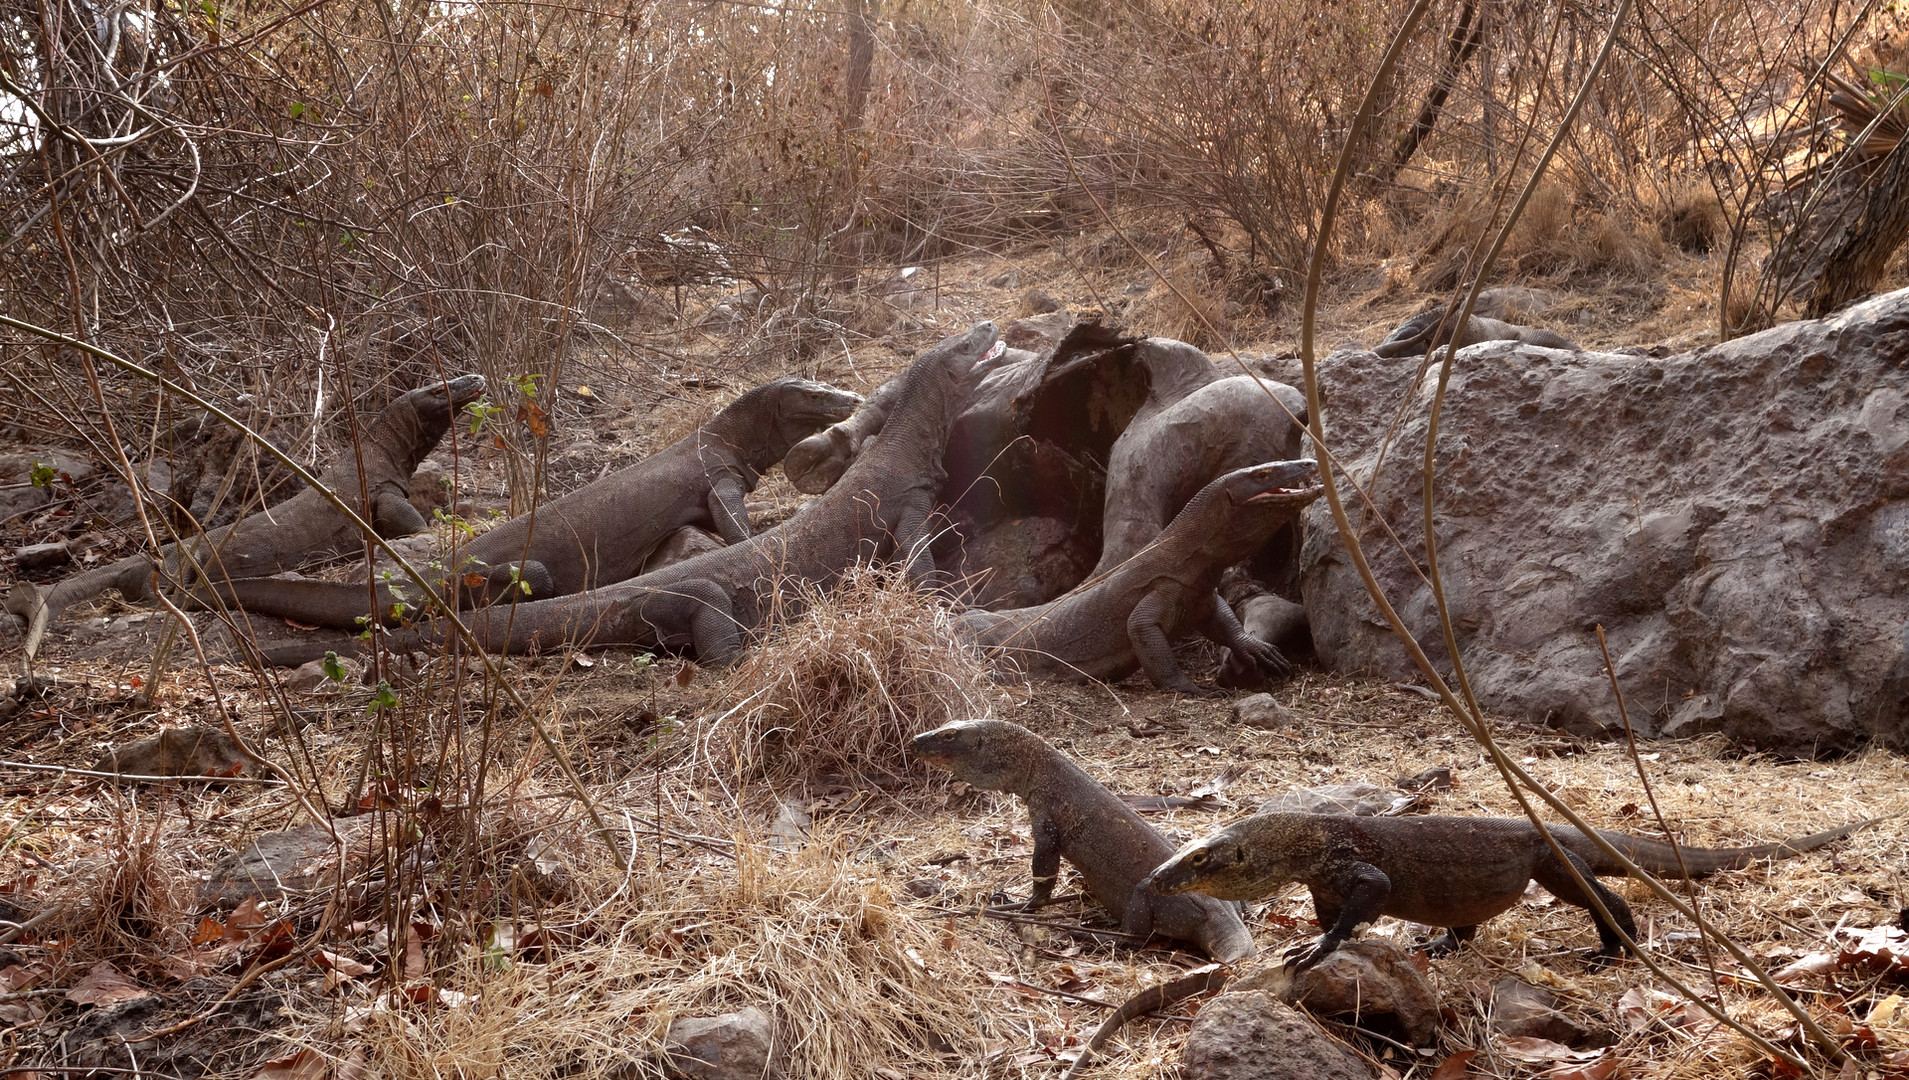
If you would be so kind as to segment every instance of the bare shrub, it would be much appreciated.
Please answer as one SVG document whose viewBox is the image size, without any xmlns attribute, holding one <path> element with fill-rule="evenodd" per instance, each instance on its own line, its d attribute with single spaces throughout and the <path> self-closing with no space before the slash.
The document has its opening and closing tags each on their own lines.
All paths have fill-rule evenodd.
<svg viewBox="0 0 1909 1080">
<path fill-rule="evenodd" d="M 987 716 L 991 712 L 989 672 L 982 659 L 961 641 L 950 609 L 914 588 L 895 570 L 864 565 L 854 568 L 828 591 L 806 588 L 798 599 L 804 614 L 770 632 L 728 675 L 718 699 L 729 707 L 697 740 L 711 746 L 727 769 L 748 778 L 824 774 L 926 777 L 932 774 L 907 751 L 913 735 L 951 720 Z"/>
</svg>

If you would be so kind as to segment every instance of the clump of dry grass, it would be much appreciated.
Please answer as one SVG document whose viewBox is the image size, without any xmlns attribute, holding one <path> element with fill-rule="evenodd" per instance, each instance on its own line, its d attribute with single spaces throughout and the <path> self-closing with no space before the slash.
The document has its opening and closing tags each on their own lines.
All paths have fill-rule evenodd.
<svg viewBox="0 0 1909 1080">
<path fill-rule="evenodd" d="M 696 740 L 716 753 L 737 775 L 752 778 L 830 773 L 871 776 L 928 775 L 907 751 L 911 736 L 946 722 L 990 714 L 990 676 L 984 661 L 960 640 L 951 610 L 910 586 L 899 570 L 865 565 L 853 568 L 831 589 L 805 588 L 798 598 L 803 615 L 775 630 L 731 670 L 717 698 L 721 711 Z"/>
<path fill-rule="evenodd" d="M 846 837 L 818 836 L 800 852 L 784 853 L 737 841 L 723 858 L 692 847 L 635 872 L 641 888 L 617 890 L 609 879 L 591 882 L 609 896 L 582 913 L 543 912 L 542 929 L 516 927 L 509 946 L 469 953 L 431 974 L 432 1000 L 420 1007 L 416 991 L 394 998 L 380 986 L 347 986 L 343 1008 L 304 1010 L 285 1038 L 342 1064 L 357 1056 L 364 1074 L 388 1078 L 609 1076 L 630 1079 L 663 1075 L 657 1061 L 673 1019 L 727 1014 L 753 1005 L 771 1014 L 777 1074 L 795 1080 L 858 1076 L 943 1074 L 950 1060 L 973 1060 L 981 1039 L 974 996 L 940 926 L 910 919 L 897 909 L 879 874 L 859 872 Z M 612 875 L 587 849 L 571 845 L 564 856 Z"/>
<path fill-rule="evenodd" d="M 105 957 L 125 962 L 159 961 L 185 947 L 190 929 L 189 914 L 195 906 L 192 882 L 167 844 L 163 811 L 143 811 L 130 799 L 116 809 L 100 850 L 48 894 L 48 907 L 64 912 L 55 935 L 66 942 L 63 954 L 84 965 Z"/>
</svg>

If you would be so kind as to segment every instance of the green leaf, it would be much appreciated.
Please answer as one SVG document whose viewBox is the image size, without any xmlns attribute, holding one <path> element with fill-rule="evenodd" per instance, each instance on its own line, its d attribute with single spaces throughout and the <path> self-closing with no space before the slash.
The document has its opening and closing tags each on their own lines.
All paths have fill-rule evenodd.
<svg viewBox="0 0 1909 1080">
<path fill-rule="evenodd" d="M 42 488 L 51 488 L 56 476 L 56 470 L 52 465 L 35 460 L 30 471 L 30 481 L 32 486 Z"/>
<path fill-rule="evenodd" d="M 399 699 L 393 690 L 388 681 L 380 680 L 374 692 L 373 698 L 367 708 L 367 714 L 374 714 L 394 707 L 399 703 Z"/>
<path fill-rule="evenodd" d="M 321 661 L 321 669 L 327 678 L 333 681 L 343 683 L 346 679 L 347 673 L 336 652 L 327 650 Z"/>
<path fill-rule="evenodd" d="M 289 107 L 288 112 L 290 119 L 295 120 L 299 119 L 307 110 L 307 106 L 301 102 L 293 102 Z"/>
<path fill-rule="evenodd" d="M 470 418 L 469 434 L 476 435 L 488 417 L 503 410 L 501 406 L 490 403 L 487 399 L 481 398 L 465 408 Z"/>
</svg>

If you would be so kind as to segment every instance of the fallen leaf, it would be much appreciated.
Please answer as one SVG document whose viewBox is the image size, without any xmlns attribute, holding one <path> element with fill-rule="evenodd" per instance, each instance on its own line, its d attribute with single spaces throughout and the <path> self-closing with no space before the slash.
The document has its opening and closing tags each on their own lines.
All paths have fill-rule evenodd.
<svg viewBox="0 0 1909 1080">
<path fill-rule="evenodd" d="M 109 961 L 102 961 L 90 968 L 86 975 L 66 993 L 67 999 L 80 1005 L 107 1005 L 149 996 L 150 992 L 135 985 Z"/>
<path fill-rule="evenodd" d="M 1826 975 L 1834 971 L 1839 965 L 1838 955 L 1829 953 L 1820 952 L 1809 954 L 1781 968 L 1772 975 L 1773 979 L 1780 983 L 1791 982 L 1814 976 Z"/>
<path fill-rule="evenodd" d="M 1457 1051 L 1443 1061 L 1431 1075 L 1430 1080 L 1457 1080 L 1470 1074 L 1469 1062 L 1479 1051 L 1472 1049 Z"/>
<path fill-rule="evenodd" d="M 328 1068 L 328 1063 L 317 1051 L 309 1049 L 303 1049 L 288 1057 L 266 1062 L 252 1080 L 321 1080 Z"/>
<path fill-rule="evenodd" d="M 403 951 L 402 968 L 403 979 L 408 982 L 422 979 L 425 975 L 426 971 L 422 948 L 422 940 L 415 926 L 407 926 Z"/>
<path fill-rule="evenodd" d="M 1501 1053 L 1518 1060 L 1535 1063 L 1587 1061 L 1598 1057 L 1603 1051 L 1575 1051 L 1560 1043 L 1535 1037 L 1509 1037 L 1500 1041 L 1499 1049 Z"/>
<path fill-rule="evenodd" d="M 209 944 L 223 940 L 225 933 L 225 926 L 209 916 L 202 916 L 192 939 L 193 946 L 200 946 Z"/>
<path fill-rule="evenodd" d="M 337 953 L 322 949 L 315 952 L 314 959 L 321 967 L 337 972 L 348 977 L 355 977 L 369 974 L 374 970 L 371 966 Z"/>
<path fill-rule="evenodd" d="M 227 919 L 224 928 L 224 940 L 232 942 L 243 941 L 256 931 L 263 928 L 268 921 L 258 908 L 259 902 L 258 897 L 249 897 L 238 905 Z"/>
</svg>

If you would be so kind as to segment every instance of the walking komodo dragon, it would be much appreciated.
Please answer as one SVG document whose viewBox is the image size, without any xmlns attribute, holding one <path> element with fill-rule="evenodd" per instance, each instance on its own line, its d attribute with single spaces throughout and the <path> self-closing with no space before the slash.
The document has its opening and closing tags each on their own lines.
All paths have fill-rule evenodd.
<svg viewBox="0 0 1909 1080">
<path fill-rule="evenodd" d="M 1030 670 L 1117 681 L 1140 667 L 1158 687 L 1190 694 L 1221 693 L 1202 690 L 1185 675 L 1173 655 L 1172 642 L 1192 630 L 1253 659 L 1272 674 L 1286 675 L 1291 667 L 1272 645 L 1248 637 L 1216 590 L 1225 569 L 1256 551 L 1321 492 L 1316 461 L 1300 460 L 1265 464 L 1234 470 L 1206 485 L 1150 544 L 1120 565 L 1046 605 L 996 612 L 973 609 L 962 614 L 961 627 L 988 651 L 1014 654 Z"/>
<path fill-rule="evenodd" d="M 486 532 L 465 545 L 457 555 L 457 583 L 476 582 L 475 588 L 457 590 L 461 604 L 491 603 L 521 581 L 518 595 L 540 600 L 569 595 L 636 577 L 656 548 L 681 527 L 713 528 L 729 545 L 744 542 L 752 536 L 743 498 L 798 440 L 853 413 L 861 396 L 810 380 L 788 376 L 743 393 L 695 431 L 657 453 Z M 368 594 L 364 583 L 272 578 L 231 583 L 230 600 L 243 609 L 323 627 L 354 630 L 368 615 Z M 380 584 L 377 619 L 395 623 L 402 611 L 403 590 Z"/>
<path fill-rule="evenodd" d="M 1197 895 L 1168 897 L 1152 893 L 1144 882 L 1153 869 L 1172 854 L 1170 841 L 1068 757 L 1024 727 L 997 719 L 953 722 L 914 737 L 912 750 L 975 787 L 1019 795 L 1031 816 L 1033 841 L 1031 907 L 1045 903 L 1052 894 L 1062 858 L 1079 870 L 1088 892 L 1121 922 L 1121 931 L 1141 943 L 1152 933 L 1195 944 L 1214 959 L 1229 962 L 1252 956 L 1256 949 L 1235 904 Z"/>
<path fill-rule="evenodd" d="M 743 636 L 776 610 L 790 615 L 804 587 L 829 585 L 856 562 L 896 561 L 905 564 L 911 581 L 925 582 L 935 569 L 928 547 L 929 521 L 943 474 L 941 461 L 949 427 L 972 385 L 977 364 L 988 356 L 997 336 L 994 324 L 986 321 L 921 353 L 910 367 L 882 431 L 835 485 L 779 526 L 747 540 L 623 582 L 564 597 L 489 607 L 469 616 L 472 632 L 486 650 L 502 652 L 613 646 L 687 651 L 706 664 L 726 663 L 740 651 Z M 266 650 L 268 660 L 281 665 L 303 663 L 340 646 L 299 642 Z M 443 628 L 426 624 L 390 635 L 389 647 L 406 651 L 442 642 Z"/>
<path fill-rule="evenodd" d="M 364 540 L 356 527 L 314 490 L 304 490 L 285 501 L 192 540 L 189 560 L 178 543 L 164 545 L 156 559 L 145 553 L 65 578 L 46 592 L 27 582 L 17 583 L 7 597 L 7 610 L 26 623 L 26 654 L 35 654 L 47 624 L 71 605 L 116 589 L 128 601 L 152 600 L 155 569 L 162 584 L 196 585 L 191 567 L 195 560 L 212 581 L 258 577 L 292 570 L 360 548 Z M 456 412 L 482 395 L 486 380 L 474 373 L 406 392 L 390 403 L 364 429 L 355 453 L 344 453 L 321 480 L 386 539 L 409 536 L 427 527 L 422 514 L 407 501 L 412 474 L 449 428 Z"/>
<path fill-rule="evenodd" d="M 1152 874 L 1151 886 L 1163 894 L 1194 892 L 1239 901 L 1267 896 L 1293 882 L 1309 886 L 1323 935 L 1294 961 L 1297 968 L 1309 967 L 1338 949 L 1359 926 L 1385 914 L 1449 930 L 1426 947 L 1433 955 L 1447 953 L 1475 935 L 1478 924 L 1518 903 L 1533 880 L 1562 901 L 1592 911 L 1601 941 L 1593 959 L 1617 956 L 1624 941 L 1596 912 L 1590 900 L 1535 825 L 1523 819 L 1428 816 L 1386 818 L 1275 812 L 1252 815 L 1184 846 Z M 1599 830 L 1597 834 L 1647 872 L 1662 878 L 1695 878 L 1818 849 L 1880 819 L 1869 819 L 1789 841 L 1738 848 L 1681 847 L 1619 832 Z M 1596 875 L 1621 875 L 1625 869 L 1575 827 L 1549 826 L 1565 855 L 1626 935 L 1637 938 L 1633 915 L 1624 900 L 1596 881 Z"/>
</svg>

